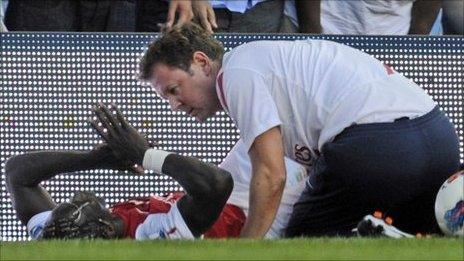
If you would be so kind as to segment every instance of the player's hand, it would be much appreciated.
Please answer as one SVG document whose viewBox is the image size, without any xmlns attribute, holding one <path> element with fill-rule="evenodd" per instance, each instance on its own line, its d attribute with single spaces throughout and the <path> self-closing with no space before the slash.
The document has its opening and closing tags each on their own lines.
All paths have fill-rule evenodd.
<svg viewBox="0 0 464 261">
<path fill-rule="evenodd" d="M 100 103 L 93 109 L 97 119 L 89 119 L 90 124 L 108 145 L 111 149 L 116 157 L 122 160 L 125 160 L 142 167 L 143 158 L 146 150 L 150 147 L 148 141 L 133 127 L 128 123 L 118 108 L 113 103 L 110 110 L 104 104 Z M 111 111 L 114 110 L 116 115 Z M 100 122 L 101 126 L 99 126 L 98 121 Z"/>
<path fill-rule="evenodd" d="M 144 170 L 142 166 L 138 166 L 134 165 L 131 161 L 127 160 L 123 160 L 116 157 L 116 156 L 106 142 L 96 144 L 94 148 L 90 151 L 90 155 L 98 160 L 100 166 L 104 168 L 115 169 L 122 171 L 133 171 L 139 174 L 143 174 Z"/>
<path fill-rule="evenodd" d="M 160 27 L 161 31 L 167 31 L 171 30 L 173 26 L 180 27 L 184 24 L 192 20 L 194 16 L 193 13 L 192 8 L 192 4 L 190 0 L 171 0 L 169 4 L 168 14 L 167 16 L 167 20 L 165 23 L 159 24 L 157 25 Z M 177 12 L 179 15 L 177 22 L 174 26 L 176 15 Z"/>
<path fill-rule="evenodd" d="M 198 20 L 202 27 L 208 31 L 208 32 L 213 33 L 213 29 L 215 29 L 218 27 L 214 10 L 211 5 L 209 1 L 205 0 L 198 0 L 192 2 L 192 6 L 193 12 L 194 15 L 196 20 Z"/>
</svg>

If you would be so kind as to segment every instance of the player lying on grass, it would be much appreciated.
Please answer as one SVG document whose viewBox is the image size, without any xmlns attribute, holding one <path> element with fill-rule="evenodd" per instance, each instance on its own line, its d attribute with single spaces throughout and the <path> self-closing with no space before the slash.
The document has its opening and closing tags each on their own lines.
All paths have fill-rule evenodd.
<svg viewBox="0 0 464 261">
<path fill-rule="evenodd" d="M 97 117 L 102 126 L 100 127 L 95 120 L 91 121 L 93 127 L 108 144 L 117 157 L 132 164 L 143 165 L 143 167 L 160 172 L 163 165 L 163 158 L 170 154 L 169 152 L 149 148 L 144 138 L 133 128 L 128 124 L 119 110 L 114 105 L 114 110 L 116 115 L 102 104 L 99 104 L 95 111 Z M 249 209 L 254 200 L 250 200 L 250 205 L 247 203 L 254 185 L 259 187 L 261 184 L 256 180 L 252 176 L 253 169 L 250 158 L 247 154 L 247 147 L 241 139 L 222 164 L 221 167 L 232 173 L 236 189 L 228 201 L 243 208 L 247 214 L 251 215 Z M 291 207 L 301 198 L 302 187 L 307 185 L 307 182 L 302 182 L 307 175 L 304 170 L 299 171 L 289 170 L 289 161 L 284 157 L 287 176 L 285 182 L 283 196 L 279 205 L 276 217 L 266 235 L 266 237 L 283 235 L 283 229 L 287 227 L 291 221 L 290 216 L 294 214 L 294 208 Z M 365 217 L 358 221 L 358 234 L 366 236 L 374 235 L 399 237 L 412 236 L 391 226 L 389 222 L 385 223 L 381 217 L 370 216 L 368 211 L 363 213 Z M 362 233 L 359 229 L 363 222 L 373 229 L 370 233 Z M 239 229 L 234 230 L 237 232 L 241 231 L 242 236 L 247 223 L 240 223 Z M 344 233 L 345 236 L 354 236 L 352 227 L 350 233 Z M 301 169 L 305 168 L 300 164 Z M 333 234 L 334 237 L 340 234 Z M 435 225 L 435 222 L 429 229 Z M 263 150 L 262 154 L 266 154 Z M 432 193 L 436 195 L 436 191 Z"/>
<path fill-rule="evenodd" d="M 248 208 L 248 194 L 251 176 L 251 164 L 240 141 L 236 145 L 223 162 L 220 168 L 193 158 L 171 153 L 167 154 L 160 166 L 156 168 L 161 158 L 153 157 L 153 149 L 149 149 L 146 140 L 131 126 L 125 121 L 120 113 L 118 118 L 112 116 L 106 107 L 102 106 L 96 109 L 96 113 L 110 134 L 114 131 L 125 131 L 127 135 L 120 139 L 128 144 L 128 148 L 144 148 L 147 153 L 143 154 L 144 158 L 135 162 L 128 161 L 125 154 L 120 151 L 115 153 L 113 143 L 104 143 L 97 145 L 92 151 L 47 151 L 33 152 L 15 156 L 9 159 L 6 165 L 6 185 L 18 218 L 26 225 L 31 238 L 115 238 L 130 237 L 140 239 L 171 238 L 195 238 L 204 234 L 205 237 L 238 237 L 245 221 Z M 129 170 L 133 169 L 133 163 L 165 174 L 175 179 L 184 188 L 185 193 L 175 193 L 167 197 L 152 196 L 144 199 L 134 199 L 119 203 L 107 210 L 104 200 L 89 192 L 77 192 L 69 202 L 57 204 L 40 183 L 63 173 L 96 169 L 108 169 Z M 289 177 L 282 201 L 275 221 L 267 236 L 278 237 L 282 235 L 291 213 L 292 207 L 304 187 L 306 172 L 302 166 L 287 159 L 286 164 Z M 114 142 L 111 137 L 103 135 L 107 142 Z M 93 121 L 94 127 L 101 131 L 100 127 Z M 125 129 L 116 130 L 115 125 Z M 110 127 L 109 122 L 115 123 Z M 130 151 L 131 155 L 137 151 Z"/>
</svg>

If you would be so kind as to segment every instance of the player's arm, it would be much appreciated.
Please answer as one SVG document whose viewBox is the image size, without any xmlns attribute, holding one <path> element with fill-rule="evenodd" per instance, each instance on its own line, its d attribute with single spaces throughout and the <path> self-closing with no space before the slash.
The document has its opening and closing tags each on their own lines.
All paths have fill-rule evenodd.
<svg viewBox="0 0 464 261">
<path fill-rule="evenodd" d="M 302 33 L 318 33 L 316 34 L 322 33 L 321 21 L 320 16 L 321 10 L 320 12 L 321 0 L 316 0 L 306 1 L 296 0 L 295 3 L 297 14 L 299 26 L 299 32 Z"/>
<path fill-rule="evenodd" d="M 431 29 L 436 19 L 442 4 L 442 0 L 418 0 L 414 2 L 411 12 L 411 19 L 410 28 L 408 34 L 413 34 L 426 35 L 430 34 Z"/>
<path fill-rule="evenodd" d="M 11 198 L 13 207 L 22 223 L 26 224 L 30 218 L 36 214 L 53 209 L 56 205 L 48 193 L 40 184 L 41 182 L 52 178 L 57 175 L 62 173 L 102 168 L 109 168 L 113 164 L 109 154 L 110 152 L 106 146 L 102 145 L 89 152 L 75 151 L 45 151 L 33 152 L 14 156 L 9 159 L 5 166 L 6 186 Z"/>
<path fill-rule="evenodd" d="M 212 226 L 219 216 L 231 193 L 233 188 L 233 181 L 230 173 L 212 164 L 206 163 L 192 157 L 188 157 L 176 154 L 169 154 L 164 161 L 162 168 L 162 172 L 176 180 L 182 186 L 187 194 L 179 200 L 178 204 L 179 210 L 189 228 L 194 236 L 199 236 L 205 232 Z"/>
<path fill-rule="evenodd" d="M 186 194 L 178 203 L 179 210 L 189 228 L 194 236 L 199 236 L 212 226 L 218 217 L 222 210 L 233 188 L 233 182 L 230 173 L 211 164 L 205 163 L 192 157 L 188 157 L 156 149 L 150 148 L 145 138 L 133 127 L 128 123 L 122 114 L 114 104 L 112 107 L 116 112 L 116 117 L 104 104 L 99 104 L 94 110 L 96 115 L 102 126 L 100 126 L 96 120 L 90 120 L 90 122 L 99 135 L 106 141 L 118 158 L 125 159 L 130 161 L 145 168 L 159 173 L 163 173 L 175 179 L 184 189 Z"/>
<path fill-rule="evenodd" d="M 285 185 L 286 177 L 286 171 L 285 167 L 283 146 L 281 133 L 279 127 L 274 127 L 256 137 L 249 151 L 249 155 L 252 163 L 252 176 L 250 188 L 249 211 L 247 219 L 242 231 L 241 236 L 255 238 L 264 236 L 269 229 L 273 222 L 279 206 Z"/>
</svg>

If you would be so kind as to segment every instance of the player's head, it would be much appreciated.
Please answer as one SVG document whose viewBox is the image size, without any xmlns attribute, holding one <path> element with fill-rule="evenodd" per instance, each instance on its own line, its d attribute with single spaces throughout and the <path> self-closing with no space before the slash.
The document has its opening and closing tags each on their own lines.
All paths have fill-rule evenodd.
<svg viewBox="0 0 464 261">
<path fill-rule="evenodd" d="M 43 239 L 62 239 L 85 238 L 102 238 L 107 239 L 121 237 L 122 235 L 123 226 L 120 220 L 112 215 L 106 207 L 103 199 L 96 197 L 92 192 L 78 192 L 73 197 L 70 202 L 64 202 L 55 207 L 40 236 Z"/>
<path fill-rule="evenodd" d="M 221 64 L 224 49 L 220 42 L 215 39 L 206 31 L 200 27 L 192 23 L 188 23 L 183 26 L 164 33 L 162 36 L 151 43 L 141 60 L 139 67 L 140 79 L 149 82 L 160 96 L 169 101 L 172 110 L 181 110 L 194 117 L 199 121 L 203 121 L 220 109 L 220 104 L 216 93 L 215 86 L 216 77 Z"/>
</svg>

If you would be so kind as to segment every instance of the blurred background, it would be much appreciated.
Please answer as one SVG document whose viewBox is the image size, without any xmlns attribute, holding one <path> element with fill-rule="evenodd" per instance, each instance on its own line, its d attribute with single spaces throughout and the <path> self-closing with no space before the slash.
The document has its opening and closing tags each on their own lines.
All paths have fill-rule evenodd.
<svg viewBox="0 0 464 261">
<path fill-rule="evenodd" d="M 181 25 L 188 21 L 195 21 L 212 32 L 244 32 L 255 33 L 259 32 L 274 33 L 309 33 L 363 35 L 404 35 L 408 34 L 431 35 L 463 35 L 464 11 L 463 0 L 356 0 L 352 1 L 312 0 L 170 0 L 1 0 L 1 31 L 48 31 L 89 32 L 157 32 L 164 28 Z"/>
</svg>

